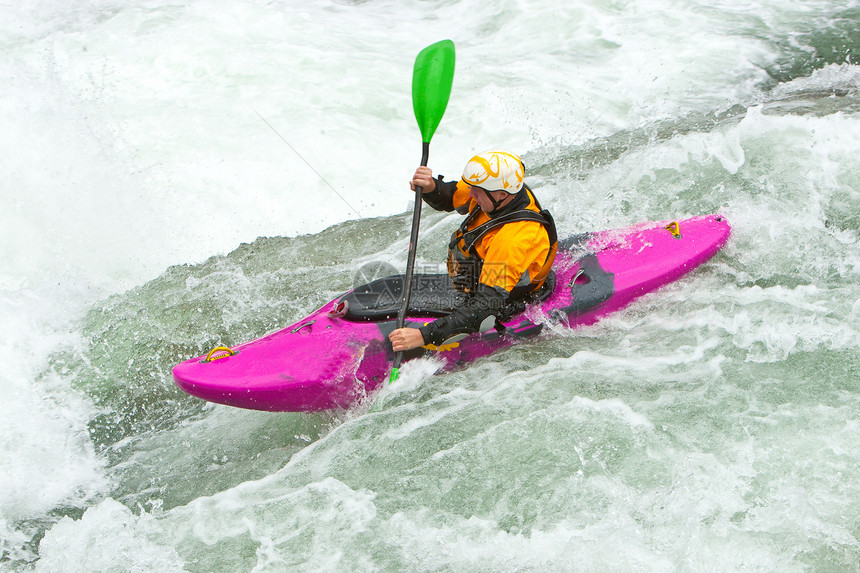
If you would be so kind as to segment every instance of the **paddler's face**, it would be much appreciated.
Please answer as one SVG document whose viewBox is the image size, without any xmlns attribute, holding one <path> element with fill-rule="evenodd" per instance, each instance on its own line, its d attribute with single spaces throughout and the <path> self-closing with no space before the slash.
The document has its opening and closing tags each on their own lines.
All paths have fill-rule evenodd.
<svg viewBox="0 0 860 573">
<path fill-rule="evenodd" d="M 469 196 L 476 201 L 481 210 L 487 213 L 491 213 L 494 209 L 494 205 L 487 196 L 487 192 L 482 188 L 475 186 L 469 186 Z M 510 195 L 504 191 L 495 191 L 489 193 L 497 203 L 498 202 L 503 200 Z"/>
</svg>

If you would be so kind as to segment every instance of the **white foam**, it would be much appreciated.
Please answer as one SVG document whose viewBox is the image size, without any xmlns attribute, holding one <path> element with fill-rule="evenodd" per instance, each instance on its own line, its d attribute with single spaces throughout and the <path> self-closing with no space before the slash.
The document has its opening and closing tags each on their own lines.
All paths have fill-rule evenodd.
<svg viewBox="0 0 860 573">
<path fill-rule="evenodd" d="M 40 542 L 40 558 L 35 567 L 35 571 L 66 571 L 70 573 L 116 570 L 130 566 L 132 570 L 169 572 L 184 570 L 185 563 L 169 540 L 165 538 L 155 518 L 146 512 L 136 517 L 127 507 L 112 499 L 108 499 L 87 510 L 81 519 L 62 518 Z"/>
<path fill-rule="evenodd" d="M 3 370 L 0 374 L 0 395 L 4 408 L 0 456 L 4 461 L 0 481 L 0 520 L 4 549 L 15 559 L 32 559 L 32 555 L 21 547 L 29 536 L 13 530 L 13 525 L 42 517 L 57 508 L 84 507 L 104 493 L 110 484 L 104 475 L 104 461 L 96 455 L 86 425 L 95 411 L 87 399 L 69 387 L 69 381 L 52 372 L 44 372 L 48 357 L 59 346 L 74 347 L 78 342 L 77 335 L 68 333 L 68 315 L 50 292 L 33 293 L 25 291 L 0 295 L 0 347 L 4 348 Z"/>
<path fill-rule="evenodd" d="M 651 411 L 616 398 L 597 398 L 576 372 L 638 382 L 643 393 L 672 382 L 684 390 L 653 399 L 681 410 L 698 405 L 684 384 L 719 382 L 726 359 L 720 346 L 728 341 L 745 359 L 767 365 L 804 352 L 850 351 L 860 345 L 856 326 L 860 305 L 846 277 L 857 278 L 856 164 L 860 143 L 856 112 L 770 114 L 768 106 L 833 90 L 856 91 L 857 66 L 830 66 L 762 95 L 786 39 L 804 35 L 807 23 L 845 7 L 840 3 L 764 0 L 759 2 L 643 3 L 460 0 L 433 4 L 376 0 L 369 2 L 143 2 L 38 0 L 0 3 L 0 34 L 3 132 L 0 136 L 0 346 L 5 351 L 0 383 L 7 423 L 0 432 L 4 469 L 0 482 L 0 537 L 11 558 L 31 560 L 23 520 L 49 520 L 52 509 L 91 506 L 80 520 L 63 519 L 44 535 L 41 570 L 180 569 L 187 559 L 232 557 L 232 543 L 256 551 L 257 569 L 278 569 L 296 553 L 319 569 L 372 569 L 380 553 L 361 553 L 374 539 L 392 539 L 405 564 L 427 569 L 565 569 L 572 561 L 595 570 L 664 569 L 688 563 L 691 569 L 793 569 L 791 549 L 813 530 L 820 549 L 855 546 L 834 505 L 820 504 L 830 492 L 815 479 L 797 491 L 798 474 L 753 488 L 749 481 L 796 467 L 788 454 L 781 469 L 767 464 L 787 447 L 723 443 L 693 421 L 670 437 L 682 444 L 666 454 Z M 405 185 L 421 154 L 409 97 L 412 62 L 419 49 L 447 36 L 457 43 L 457 72 L 448 111 L 433 140 L 430 165 L 453 180 L 471 152 L 500 146 L 547 160 L 545 204 L 571 232 L 724 209 L 735 229 L 714 283 L 697 282 L 696 309 L 683 319 L 671 311 L 647 320 L 628 314 L 560 342 L 576 348 L 535 370 L 498 376 L 510 366 L 478 369 L 442 400 L 385 415 L 354 418 L 298 455 L 280 472 L 169 511 L 135 514 L 112 499 L 96 503 L 111 486 L 86 434 L 93 404 L 71 389 L 72 381 L 45 368 L 52 351 L 79 345 L 75 322 L 96 300 L 158 276 L 168 265 L 198 261 L 261 236 L 308 234 L 345 219 L 403 212 L 411 197 Z M 527 434 L 530 408 L 567 383 L 579 386 L 545 411 L 647 442 L 671 486 L 635 489 L 618 473 L 560 479 L 530 501 L 543 510 L 569 501 L 570 517 L 536 525 L 528 535 L 503 530 L 505 496 L 480 516 L 453 515 L 422 494 L 449 477 L 445 467 L 421 482 L 418 458 L 398 476 L 367 477 L 374 459 L 349 432 L 355 429 L 423 451 L 479 456 L 468 437 L 443 450 L 414 440 L 443 422 L 454 436 L 467 407 L 523 407 L 526 419 L 474 420 L 477 433 L 505 443 L 511 426 L 536 440 L 553 441 L 557 436 Z M 581 151 L 576 145 L 615 134 L 631 136 L 631 147 L 607 163 L 597 147 L 569 164 L 556 157 Z M 706 118 L 737 103 L 749 109 L 743 118 L 703 128 L 683 123 L 690 114 Z M 421 387 L 434 368 L 424 360 L 402 371 L 398 398 Z M 793 417 L 839 422 L 842 412 L 792 412 Z M 660 331 L 677 348 L 654 347 L 640 331 Z M 654 126 L 667 119 L 684 129 L 664 137 Z M 595 495 L 579 505 L 564 495 L 584 489 Z M 756 287 L 790 276 L 801 285 Z M 382 513 L 375 498 L 382 493 L 396 497 Z M 385 254 L 401 262 L 403 240 Z M 847 429 L 842 450 L 849 451 L 856 430 Z M 614 337 L 620 348 L 602 347 L 599 339 Z M 529 392 L 539 376 L 546 396 Z M 760 422 L 776 433 L 777 415 Z M 778 438 L 804 433 L 789 425 Z M 654 140 L 633 142 L 640 130 Z M 475 486 L 465 477 L 451 488 Z M 348 474 L 326 480 L 327 471 Z"/>
</svg>

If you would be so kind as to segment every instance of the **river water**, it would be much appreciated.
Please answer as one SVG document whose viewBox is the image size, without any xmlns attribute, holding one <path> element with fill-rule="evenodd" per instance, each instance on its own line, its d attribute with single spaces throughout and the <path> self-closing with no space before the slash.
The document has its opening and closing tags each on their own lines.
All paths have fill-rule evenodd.
<svg viewBox="0 0 860 573">
<path fill-rule="evenodd" d="M 860 4 L 856 0 L 700 1 L 404 0 L 237 1 L 1 0 L 0 5 L 0 119 L 0 399 L 0 569 L 11 571 L 857 571 L 860 566 L 860 187 Z M 350 287 L 360 266 L 377 260 L 403 269 L 410 225 L 408 180 L 422 152 L 409 97 L 413 59 L 422 47 L 448 37 L 457 45 L 457 68 L 449 107 L 431 146 L 430 167 L 454 179 L 473 152 L 495 147 L 522 153 L 531 185 L 565 234 L 720 212 L 734 225 L 728 246 L 698 271 L 589 328 L 553 332 L 452 373 L 435 375 L 431 359 L 408 363 L 378 412 L 263 413 L 207 404 L 179 392 L 170 376 L 171 365 L 220 344 L 234 345 L 292 323 Z M 457 218 L 425 209 L 418 264 L 438 265 Z"/>
</svg>

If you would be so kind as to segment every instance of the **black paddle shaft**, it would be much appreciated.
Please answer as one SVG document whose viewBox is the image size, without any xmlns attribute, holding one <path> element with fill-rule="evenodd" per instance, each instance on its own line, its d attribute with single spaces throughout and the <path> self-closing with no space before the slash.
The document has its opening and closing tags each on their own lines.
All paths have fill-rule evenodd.
<svg viewBox="0 0 860 573">
<path fill-rule="evenodd" d="M 396 324 L 398 329 L 405 326 L 406 313 L 411 299 L 412 283 L 419 231 L 421 210 L 423 201 L 422 196 L 422 186 L 415 186 L 415 200 L 409 246 L 407 260 L 406 272 L 403 281 L 401 305 L 398 315 Z M 422 155 L 421 166 L 427 166 L 429 155 L 429 142 L 423 142 L 422 147 Z M 395 352 L 393 368 L 399 368 L 402 361 L 402 351 Z"/>
</svg>

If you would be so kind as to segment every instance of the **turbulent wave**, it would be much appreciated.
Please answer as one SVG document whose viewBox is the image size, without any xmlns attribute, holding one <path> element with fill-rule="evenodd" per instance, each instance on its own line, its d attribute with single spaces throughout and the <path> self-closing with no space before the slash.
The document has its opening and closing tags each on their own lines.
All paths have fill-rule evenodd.
<svg viewBox="0 0 860 573">
<path fill-rule="evenodd" d="M 852 570 L 860 559 L 860 483 L 857 479 L 860 393 L 860 72 L 856 66 L 858 6 L 842 2 L 658 3 L 649 9 L 623 2 L 445 2 L 191 3 L 179 7 L 152 0 L 130 8 L 114 2 L 0 4 L 1 72 L 10 90 L 0 107 L 7 129 L 2 148 L 0 311 L 4 365 L 0 377 L 6 423 L 0 429 L 0 569 L 47 571 L 354 571 Z M 459 48 L 454 94 L 430 155 L 432 167 L 452 179 L 470 151 L 502 144 L 523 152 L 532 188 L 555 215 L 561 235 L 721 211 L 734 225 L 730 244 L 697 272 L 589 328 L 555 332 L 496 354 L 461 372 L 436 375 L 432 359 L 407 363 L 378 413 L 269 414 L 206 404 L 179 392 L 169 376 L 173 364 L 222 344 L 233 345 L 288 325 L 351 287 L 359 268 L 372 261 L 403 267 L 409 230 L 407 179 L 420 150 L 408 100 L 412 56 L 442 34 Z M 438 264 L 457 217 L 425 211 L 418 256 L 424 265 Z"/>
</svg>

